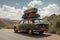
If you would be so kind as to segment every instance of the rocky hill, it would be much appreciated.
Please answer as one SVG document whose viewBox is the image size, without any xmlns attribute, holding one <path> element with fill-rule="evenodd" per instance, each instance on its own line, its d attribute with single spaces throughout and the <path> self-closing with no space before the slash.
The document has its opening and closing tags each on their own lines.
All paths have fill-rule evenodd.
<svg viewBox="0 0 60 40">
<path fill-rule="evenodd" d="M 48 17 L 49 16 L 47 16 L 43 18 L 50 22 L 51 21 L 55 21 L 60 20 L 60 15 L 52 14 L 54 15 L 52 15 Z"/>
<path fill-rule="evenodd" d="M 56 33 L 58 32 L 58 29 L 60 31 L 59 27 L 60 29 L 60 15 L 52 14 L 54 15 L 52 15 L 48 17 L 47 16 L 43 18 L 45 21 L 49 23 L 49 32 Z M 60 33 L 60 32 L 59 31 L 59 33 Z"/>
<path fill-rule="evenodd" d="M 13 28 L 13 25 L 17 23 L 19 21 L 15 20 L 11 20 L 6 18 L 0 18 L 0 28 Z"/>
</svg>

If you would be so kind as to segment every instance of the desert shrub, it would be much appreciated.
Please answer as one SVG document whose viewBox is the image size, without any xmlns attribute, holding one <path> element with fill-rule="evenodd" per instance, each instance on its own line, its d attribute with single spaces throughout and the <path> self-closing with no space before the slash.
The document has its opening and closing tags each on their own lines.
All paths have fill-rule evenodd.
<svg viewBox="0 0 60 40">
<path fill-rule="evenodd" d="M 50 22 L 49 25 L 49 32 L 52 33 L 56 33 L 56 25 L 55 27 L 56 23 L 54 22 Z"/>
<path fill-rule="evenodd" d="M 7 26 L 3 27 L 6 29 L 13 29 L 13 25 L 9 25 Z"/>
<path fill-rule="evenodd" d="M 56 24 L 56 33 L 59 34 L 60 34 L 60 21 L 57 21 Z"/>
<path fill-rule="evenodd" d="M 49 32 L 51 33 L 55 33 L 60 34 L 60 21 L 56 21 L 58 20 L 51 22 L 50 21 L 49 28 Z"/>
</svg>

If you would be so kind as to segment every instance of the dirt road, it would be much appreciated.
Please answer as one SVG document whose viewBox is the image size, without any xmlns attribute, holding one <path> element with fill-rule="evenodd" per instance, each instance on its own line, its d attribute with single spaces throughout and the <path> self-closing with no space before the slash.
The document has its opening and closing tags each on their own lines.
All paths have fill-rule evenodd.
<svg viewBox="0 0 60 40">
<path fill-rule="evenodd" d="M 22 33 L 14 33 L 13 29 L 0 29 L 0 40 L 60 40 L 60 36 L 56 34 L 45 33 L 42 35 L 37 34 L 29 35 L 25 33 L 20 32 Z"/>
</svg>

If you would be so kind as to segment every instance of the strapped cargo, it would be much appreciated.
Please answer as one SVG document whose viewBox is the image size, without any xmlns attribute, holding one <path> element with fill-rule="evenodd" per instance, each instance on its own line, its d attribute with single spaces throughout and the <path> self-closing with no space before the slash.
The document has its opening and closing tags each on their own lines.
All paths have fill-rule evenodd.
<svg viewBox="0 0 60 40">
<path fill-rule="evenodd" d="M 29 13 L 29 18 L 37 18 L 41 16 L 39 14 L 35 14 L 31 13 L 30 15 Z"/>
<path fill-rule="evenodd" d="M 31 8 L 26 10 L 25 10 L 23 15 L 22 18 L 24 19 L 33 18 L 37 18 L 41 16 L 38 14 L 37 15 L 37 10 L 38 12 L 37 8 Z"/>
<path fill-rule="evenodd" d="M 24 11 L 24 14 L 36 13 L 37 13 L 38 10 L 35 8 L 30 8 L 32 9 L 28 9 Z"/>
</svg>

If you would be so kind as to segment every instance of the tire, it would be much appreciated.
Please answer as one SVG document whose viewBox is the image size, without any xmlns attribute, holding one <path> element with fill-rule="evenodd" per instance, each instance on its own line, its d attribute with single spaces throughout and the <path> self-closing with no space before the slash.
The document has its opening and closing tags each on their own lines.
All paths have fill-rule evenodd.
<svg viewBox="0 0 60 40">
<path fill-rule="evenodd" d="M 42 34 L 45 32 L 43 31 L 38 32 L 41 34 Z"/>
<path fill-rule="evenodd" d="M 34 34 L 33 33 L 33 30 L 29 29 L 28 31 L 27 29 L 27 33 L 30 35 Z"/>
<path fill-rule="evenodd" d="M 18 31 L 16 27 L 14 27 L 14 32 L 17 33 L 18 33 Z"/>
</svg>

